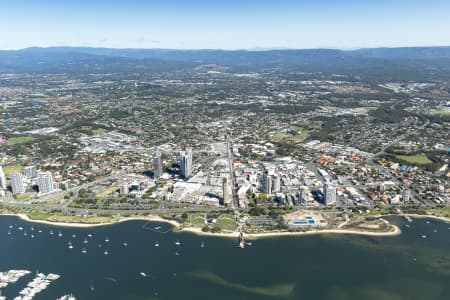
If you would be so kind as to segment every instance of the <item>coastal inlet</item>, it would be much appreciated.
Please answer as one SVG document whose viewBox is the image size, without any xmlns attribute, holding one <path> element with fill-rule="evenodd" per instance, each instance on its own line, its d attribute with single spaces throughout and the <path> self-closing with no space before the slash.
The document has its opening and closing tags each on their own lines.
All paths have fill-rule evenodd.
<svg viewBox="0 0 450 300">
<path fill-rule="evenodd" d="M 216 299 L 415 299 L 450 300 L 450 224 L 431 219 L 410 219 L 395 217 L 387 219 L 401 228 L 401 235 L 383 237 L 339 234 L 271 237 L 253 240 L 245 239 L 245 243 L 252 243 L 243 249 L 237 247 L 237 239 L 198 235 L 187 232 L 174 232 L 170 224 L 157 222 L 131 221 L 105 226 L 86 228 L 57 227 L 52 225 L 27 222 L 12 216 L 0 216 L 0 273 L 12 270 L 28 270 L 20 278 L 1 288 L 1 296 L 13 300 L 41 273 L 47 276 L 51 273 L 60 276 L 31 298 L 40 300 L 59 299 L 64 295 L 72 295 L 78 299 Z"/>
</svg>

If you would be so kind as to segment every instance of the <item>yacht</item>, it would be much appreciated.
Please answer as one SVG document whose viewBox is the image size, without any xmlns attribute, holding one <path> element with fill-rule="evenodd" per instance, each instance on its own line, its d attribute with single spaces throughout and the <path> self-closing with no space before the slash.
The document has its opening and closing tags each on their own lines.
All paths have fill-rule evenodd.
<svg viewBox="0 0 450 300">
<path fill-rule="evenodd" d="M 88 237 L 91 238 L 92 236 L 92 234 L 88 234 Z"/>
<path fill-rule="evenodd" d="M 154 245 L 155 247 L 159 247 L 159 242 L 157 240 Z"/>
<path fill-rule="evenodd" d="M 12 229 L 13 227 L 13 225 L 9 225 L 9 228 Z"/>
<path fill-rule="evenodd" d="M 82 242 L 85 244 L 89 243 L 88 242 L 88 240 L 86 239 Z"/>
<path fill-rule="evenodd" d="M 39 229 L 38 232 L 41 233 L 42 233 L 42 230 Z"/>
<path fill-rule="evenodd" d="M 31 234 L 31 238 L 34 238 L 34 234 Z"/>
<path fill-rule="evenodd" d="M 203 241 L 202 240 L 200 247 L 203 248 L 205 247 L 203 246 L 205 246 Z"/>
<path fill-rule="evenodd" d="M 145 277 L 149 276 L 145 273 L 144 272 L 140 272 L 140 275 L 144 277 Z"/>
<path fill-rule="evenodd" d="M 34 231 L 35 230 L 33 226 L 31 226 L 31 231 Z"/>
<path fill-rule="evenodd" d="M 87 252 L 86 248 L 83 248 L 81 252 L 84 254 L 88 253 Z"/>
<path fill-rule="evenodd" d="M 28 235 L 26 231 L 24 231 L 24 236 L 27 236 Z"/>
<path fill-rule="evenodd" d="M 125 246 L 128 246 L 128 243 L 124 242 L 123 245 L 123 246 L 127 247 Z"/>
<path fill-rule="evenodd" d="M 422 235 L 422 236 L 420 237 L 424 239 L 428 237 L 426 235 Z"/>
<path fill-rule="evenodd" d="M 68 247 L 69 249 L 73 249 L 73 246 L 70 240 L 68 243 Z"/>
<path fill-rule="evenodd" d="M 104 255 L 108 255 L 109 253 L 106 249 L 104 252 Z"/>
<path fill-rule="evenodd" d="M 62 232 L 60 231 L 59 230 L 58 237 L 62 237 Z"/>
<path fill-rule="evenodd" d="M 23 229 L 23 227 L 18 227 L 18 229 L 22 231 Z"/>
<path fill-rule="evenodd" d="M 109 242 L 110 241 L 108 235 L 107 237 L 106 235 L 105 242 Z"/>
<path fill-rule="evenodd" d="M 175 245 L 180 246 L 178 245 L 182 245 L 181 244 L 179 240 L 178 239 L 175 243 Z"/>
<path fill-rule="evenodd" d="M 9 230 L 8 233 L 8 235 L 11 235 L 11 230 Z"/>
<path fill-rule="evenodd" d="M 72 237 L 75 238 L 76 236 L 77 235 L 73 234 Z"/>
<path fill-rule="evenodd" d="M 53 230 L 50 230 L 49 234 L 51 235 L 55 235 L 54 234 Z"/>
</svg>

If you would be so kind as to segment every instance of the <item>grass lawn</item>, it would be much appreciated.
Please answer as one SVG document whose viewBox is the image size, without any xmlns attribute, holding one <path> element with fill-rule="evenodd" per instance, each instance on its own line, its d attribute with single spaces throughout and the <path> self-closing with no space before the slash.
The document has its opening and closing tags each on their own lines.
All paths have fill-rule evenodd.
<svg viewBox="0 0 450 300">
<path fill-rule="evenodd" d="M 65 200 L 63 194 L 60 194 L 47 198 L 47 201 L 43 202 L 44 201 L 36 201 L 32 203 L 51 206 L 56 206 L 58 205 Z"/>
<path fill-rule="evenodd" d="M 296 143 L 300 142 L 304 140 L 309 136 L 309 132 L 303 128 L 299 128 L 297 129 L 301 132 L 298 134 L 293 134 L 281 132 L 273 134 L 269 137 L 270 140 L 277 143 L 285 143 L 289 144 Z"/>
<path fill-rule="evenodd" d="M 230 215 L 226 214 L 228 215 L 222 215 L 217 218 L 216 226 L 220 228 L 222 230 L 234 231 L 236 229 L 237 225 L 235 219 L 234 221 L 234 216 Z"/>
<path fill-rule="evenodd" d="M 113 221 L 113 217 L 107 216 L 89 216 L 86 218 L 79 216 L 66 215 L 58 214 L 51 214 L 47 219 L 48 221 L 61 222 L 67 223 L 68 222 L 81 223 L 92 224 L 105 223 Z"/>
<path fill-rule="evenodd" d="M 450 109 L 448 108 L 444 108 L 442 109 L 433 109 L 426 112 L 429 115 L 435 115 L 446 116 L 450 115 Z"/>
<path fill-rule="evenodd" d="M 100 198 L 104 198 L 110 195 L 118 189 L 118 187 L 114 185 L 112 186 L 106 187 L 105 189 L 96 194 L 96 197 Z"/>
<path fill-rule="evenodd" d="M 11 164 L 13 165 L 8 165 L 3 167 L 4 172 L 6 177 L 10 177 L 12 174 L 17 173 L 22 173 L 23 171 L 23 167 L 19 164 Z"/>
<path fill-rule="evenodd" d="M 13 145 L 17 144 L 28 143 L 32 142 L 37 139 L 31 136 L 23 136 L 21 137 L 15 137 L 8 139 L 8 145 Z"/>
<path fill-rule="evenodd" d="M 447 207 L 440 208 L 438 209 L 444 216 L 449 217 L 450 217 L 450 206 L 445 206 Z"/>
<path fill-rule="evenodd" d="M 100 128 L 95 129 L 91 130 L 91 133 L 94 135 L 102 135 L 106 133 L 107 132 L 106 129 Z"/>
<path fill-rule="evenodd" d="M 193 214 L 187 219 L 191 221 L 190 222 L 191 226 L 196 227 L 201 227 L 205 226 L 205 214 Z"/>
<path fill-rule="evenodd" d="M 75 215 L 68 215 L 60 213 L 51 213 L 43 211 L 31 210 L 27 210 L 22 213 L 27 214 L 31 219 L 67 223 L 71 222 L 74 223 L 79 223 L 94 224 L 111 222 L 115 218 L 112 216 L 89 216 L 86 218 L 81 216 Z"/>
<path fill-rule="evenodd" d="M 431 164 L 432 162 L 426 155 L 422 154 L 417 154 L 419 155 L 398 155 L 396 156 L 397 158 L 412 164 L 416 164 L 420 165 Z"/>
<path fill-rule="evenodd" d="M 14 195 L 15 199 L 20 201 L 25 200 L 32 197 L 35 194 L 32 192 L 27 192 L 25 193 Z"/>
</svg>

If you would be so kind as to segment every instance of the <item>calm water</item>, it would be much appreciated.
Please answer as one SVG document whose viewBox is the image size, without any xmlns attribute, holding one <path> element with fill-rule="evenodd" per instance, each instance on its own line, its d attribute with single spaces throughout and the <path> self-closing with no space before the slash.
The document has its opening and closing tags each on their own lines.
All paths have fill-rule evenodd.
<svg viewBox="0 0 450 300">
<path fill-rule="evenodd" d="M 25 222 L 13 217 L 1 216 L 0 221 L 0 271 L 19 269 L 58 274 L 62 276 L 34 299 L 44 300 L 53 299 L 72 292 L 79 299 L 227 299 L 388 299 L 416 299 L 421 300 L 450 299 L 450 224 L 429 220 L 417 219 L 410 223 L 403 219 L 394 219 L 402 228 L 403 234 L 396 237 L 377 238 L 356 236 L 338 235 L 271 238 L 252 241 L 252 245 L 242 249 L 236 248 L 236 240 L 198 236 L 190 234 L 170 232 L 170 225 L 152 222 L 134 221 L 103 227 L 88 229 L 62 228 Z M 33 278 L 32 274 L 3 290 L 2 294 L 11 299 Z M 74 244 L 73 250 L 68 248 L 69 239 Z M 14 226 L 8 236 L 9 224 Z M 86 255 L 81 252 L 83 246 L 87 251 Z M 140 272 L 147 273 L 147 277 L 141 276 Z M 54 231 L 54 235 L 49 234 L 50 229 Z M 105 243 L 106 236 L 111 240 Z M 181 245 L 174 244 L 178 239 Z M 158 240 L 159 247 L 154 246 Z M 110 254 L 104 255 L 106 249 Z"/>
</svg>

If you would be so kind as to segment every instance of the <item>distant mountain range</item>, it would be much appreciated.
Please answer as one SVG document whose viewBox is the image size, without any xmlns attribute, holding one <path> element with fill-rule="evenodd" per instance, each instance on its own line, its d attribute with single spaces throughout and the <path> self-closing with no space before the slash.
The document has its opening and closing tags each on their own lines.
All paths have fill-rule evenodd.
<svg viewBox="0 0 450 300">
<path fill-rule="evenodd" d="M 0 72 L 5 73 L 25 72 L 40 73 L 94 73 L 117 72 L 168 72 L 176 70 L 187 70 L 203 64 L 216 64 L 230 67 L 234 71 L 259 71 L 271 68 L 277 68 L 288 71 L 311 72 L 320 72 L 326 74 L 340 74 L 373 79 L 380 78 L 396 80 L 421 80 L 448 79 L 450 75 L 450 47 L 373 48 L 347 51 L 331 49 L 286 50 L 273 50 L 261 51 L 239 50 L 232 51 L 222 50 L 182 50 L 160 49 L 121 49 L 78 47 L 56 47 L 42 48 L 34 47 L 13 51 L 0 51 Z"/>
</svg>

